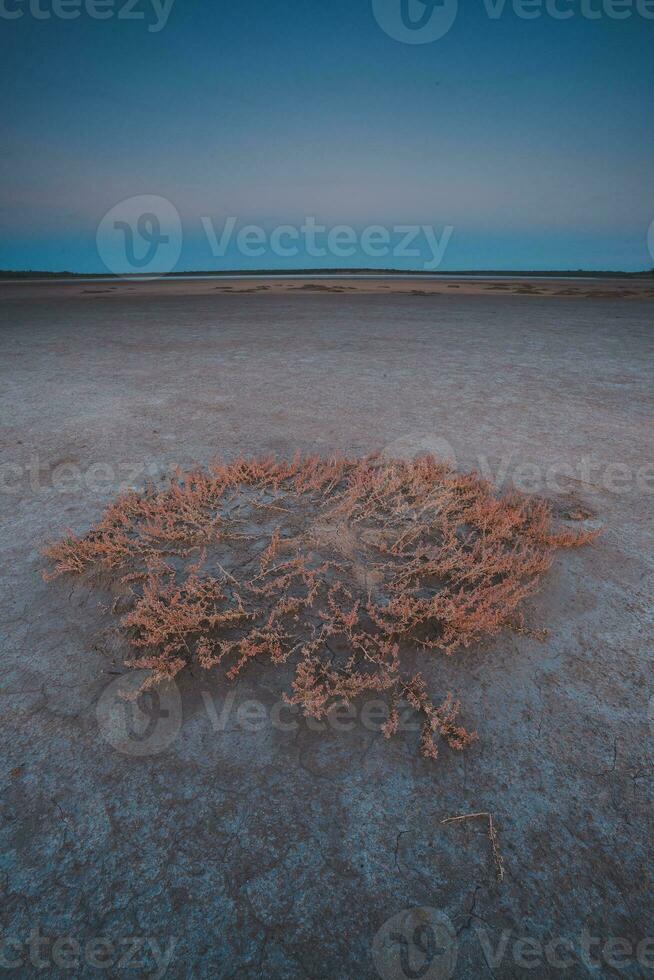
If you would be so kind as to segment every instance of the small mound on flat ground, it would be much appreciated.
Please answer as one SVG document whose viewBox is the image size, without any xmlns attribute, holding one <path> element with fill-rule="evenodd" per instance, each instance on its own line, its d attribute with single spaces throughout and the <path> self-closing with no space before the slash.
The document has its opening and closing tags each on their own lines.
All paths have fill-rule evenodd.
<svg viewBox="0 0 654 980">
<path fill-rule="evenodd" d="M 550 566 L 556 549 L 586 544 L 596 533 L 556 529 L 547 503 L 516 493 L 501 495 L 475 473 L 459 474 L 430 455 L 411 461 L 392 461 L 377 456 L 361 459 L 297 457 L 291 462 L 268 458 L 215 464 L 205 470 L 177 474 L 164 486 L 121 496 L 83 538 L 71 535 L 44 549 L 55 568 L 45 576 L 77 575 L 113 592 L 122 611 L 118 627 L 133 648 L 128 667 L 150 670 L 149 687 L 195 663 L 207 670 L 223 670 L 231 681 L 254 659 L 293 664 L 295 673 L 286 700 L 318 719 L 337 701 L 349 701 L 366 692 L 386 693 L 391 709 L 384 733 L 389 738 L 397 729 L 399 700 L 406 700 L 425 717 L 420 750 L 435 759 L 439 734 L 452 748 L 463 749 L 475 736 L 455 723 L 459 707 L 449 694 L 438 707 L 430 699 L 423 677 L 404 672 L 402 651 L 410 647 L 449 655 L 507 627 L 522 628 L 520 608 Z"/>
</svg>

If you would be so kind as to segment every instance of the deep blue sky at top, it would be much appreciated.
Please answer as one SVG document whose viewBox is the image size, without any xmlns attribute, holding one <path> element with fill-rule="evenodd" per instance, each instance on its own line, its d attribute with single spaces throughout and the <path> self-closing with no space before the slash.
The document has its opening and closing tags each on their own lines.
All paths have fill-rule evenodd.
<svg viewBox="0 0 654 980">
<path fill-rule="evenodd" d="M 266 227 L 298 223 L 308 214 L 328 225 L 346 223 L 356 227 L 417 223 L 455 227 L 443 268 L 644 268 L 654 266 L 647 244 L 648 227 L 654 218 L 654 20 L 573 17 L 569 21 L 520 19 L 509 2 L 499 20 L 490 20 L 482 0 L 465 0 L 450 33 L 432 44 L 408 45 L 388 37 L 375 20 L 369 0 L 176 0 L 164 30 L 149 33 L 146 24 L 155 20 L 150 0 L 140 0 L 134 9 L 146 13 L 145 21 L 35 19 L 24 0 L 22 19 L 0 21 L 0 77 L 2 81 L 0 172 L 0 268 L 103 270 L 94 241 L 99 220 L 119 200 L 138 194 L 160 194 L 175 204 L 183 219 L 184 248 L 178 268 L 376 264 L 360 256 L 337 260 L 213 258 L 200 219 L 209 216 L 218 232 L 227 216 Z M 14 10 L 22 0 L 4 0 L 5 8 Z M 410 266 L 407 260 L 375 263 Z"/>
</svg>

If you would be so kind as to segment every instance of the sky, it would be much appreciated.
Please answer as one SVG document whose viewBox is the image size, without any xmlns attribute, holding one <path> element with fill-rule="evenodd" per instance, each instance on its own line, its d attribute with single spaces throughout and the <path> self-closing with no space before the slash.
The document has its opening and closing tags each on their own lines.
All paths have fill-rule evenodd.
<svg viewBox="0 0 654 980">
<path fill-rule="evenodd" d="M 557 9 L 573 11 L 569 19 L 558 19 L 537 0 L 520 5 L 517 0 L 445 0 L 432 10 L 415 0 L 0 0 L 0 268 L 96 272 L 347 267 L 422 269 L 646 269 L 654 263 L 654 179 L 654 1 L 638 0 L 557 0 Z M 415 24 L 427 17 L 427 30 L 449 30 L 433 40 L 401 20 L 403 2 Z M 322 230 L 307 238 L 307 223 Z"/>
</svg>

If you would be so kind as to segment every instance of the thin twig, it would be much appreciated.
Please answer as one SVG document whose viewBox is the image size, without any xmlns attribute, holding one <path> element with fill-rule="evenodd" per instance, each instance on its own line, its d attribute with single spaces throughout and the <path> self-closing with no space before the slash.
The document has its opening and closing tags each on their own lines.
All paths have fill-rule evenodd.
<svg viewBox="0 0 654 980">
<path fill-rule="evenodd" d="M 492 815 L 490 812 L 480 812 L 476 813 L 466 814 L 444 819 L 441 823 L 446 824 L 481 818 L 488 819 L 489 825 L 489 838 L 491 843 L 494 860 L 499 881 L 503 881 L 505 872 L 504 867 L 504 862 L 499 847 L 499 842 Z"/>
</svg>

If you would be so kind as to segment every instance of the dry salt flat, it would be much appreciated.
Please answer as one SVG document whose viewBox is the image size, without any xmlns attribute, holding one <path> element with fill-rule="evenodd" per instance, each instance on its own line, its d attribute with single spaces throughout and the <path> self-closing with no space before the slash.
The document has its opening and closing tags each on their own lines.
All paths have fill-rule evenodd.
<svg viewBox="0 0 654 980">
<path fill-rule="evenodd" d="M 653 965 L 651 862 L 653 757 L 651 447 L 654 306 L 647 295 L 512 295 L 495 290 L 332 294 L 292 288 L 239 296 L 180 283 L 151 286 L 77 284 L 57 286 L 0 285 L 2 408 L 0 628 L 2 632 L 0 922 L 19 975 L 36 975 L 35 956 L 57 977 L 68 936 L 78 947 L 78 976 L 96 976 L 102 954 L 116 975 L 127 956 L 143 975 L 246 977 L 401 977 L 401 961 L 384 942 L 390 920 L 409 909 L 428 908 L 452 924 L 445 954 L 426 950 L 433 976 L 646 976 Z M 159 480 L 172 467 L 205 464 L 218 454 L 367 453 L 377 448 L 395 456 L 433 450 L 496 481 L 547 496 L 562 514 L 579 513 L 603 534 L 591 547 L 560 553 L 526 612 L 529 627 L 550 629 L 545 639 L 509 631 L 452 658 L 416 654 L 416 662 L 435 688 L 451 690 L 462 703 L 462 722 L 479 732 L 479 741 L 462 753 L 441 750 L 437 763 L 418 756 L 418 730 L 385 741 L 369 712 L 318 726 L 281 707 L 277 673 L 262 665 L 227 687 L 198 672 L 179 677 L 177 694 L 161 701 L 138 738 L 122 738 L 110 687 L 119 682 L 110 611 L 82 587 L 43 583 L 41 546 L 69 528 L 83 534 L 122 486 Z M 506 873 L 500 882 L 485 819 L 442 824 L 454 815 L 492 813 Z"/>
</svg>

